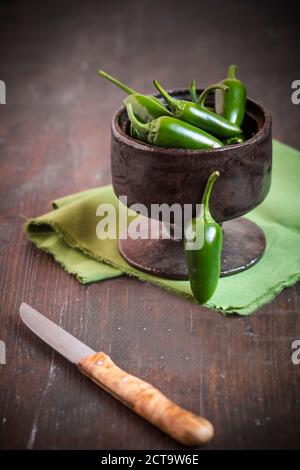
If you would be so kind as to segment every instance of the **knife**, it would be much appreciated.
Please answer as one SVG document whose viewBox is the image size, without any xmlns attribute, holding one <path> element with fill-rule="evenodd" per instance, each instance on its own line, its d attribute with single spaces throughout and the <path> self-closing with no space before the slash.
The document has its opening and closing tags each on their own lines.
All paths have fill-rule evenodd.
<svg viewBox="0 0 300 470">
<path fill-rule="evenodd" d="M 77 365 L 78 369 L 99 386 L 133 411 L 181 443 L 188 446 L 197 446 L 208 442 L 213 436 L 213 426 L 209 421 L 182 408 L 170 400 L 157 389 L 150 384 L 124 371 L 115 364 L 108 355 L 103 352 L 96 352 L 25 303 L 21 303 L 19 312 L 22 320 L 36 335 L 71 362 Z"/>
</svg>

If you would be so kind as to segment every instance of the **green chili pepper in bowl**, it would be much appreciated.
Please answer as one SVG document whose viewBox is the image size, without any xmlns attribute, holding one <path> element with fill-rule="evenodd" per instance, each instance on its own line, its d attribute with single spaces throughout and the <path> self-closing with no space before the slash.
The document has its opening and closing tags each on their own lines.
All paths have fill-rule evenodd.
<svg viewBox="0 0 300 470">
<path fill-rule="evenodd" d="M 191 80 L 189 89 L 191 101 L 194 103 L 196 103 L 198 99 L 197 94 L 196 82 L 195 80 Z M 212 107 L 208 106 L 205 108 L 210 111 L 214 112 L 214 109 Z"/>
<path fill-rule="evenodd" d="M 196 300 L 201 304 L 205 303 L 211 298 L 215 291 L 218 283 L 221 271 L 221 257 L 223 236 L 221 227 L 211 216 L 209 208 L 209 200 L 212 187 L 215 181 L 220 175 L 219 171 L 215 171 L 209 176 L 202 199 L 203 209 L 199 216 L 192 219 L 191 223 L 194 234 L 193 242 L 197 236 L 202 239 L 203 234 L 203 245 L 198 249 L 191 249 L 191 240 L 185 237 L 185 250 L 188 267 L 190 286 Z M 201 230 L 201 233 L 197 233 L 197 230 Z"/>
<path fill-rule="evenodd" d="M 236 78 L 237 65 L 230 65 L 228 69 L 227 78 L 220 82 L 228 87 L 228 91 L 225 93 L 221 90 L 216 90 L 216 112 L 232 123 L 240 127 L 244 118 L 246 104 L 247 94 L 245 86 L 241 81 Z"/>
<path fill-rule="evenodd" d="M 189 89 L 190 93 L 190 97 L 192 102 L 196 103 L 197 101 L 197 97 L 196 82 L 195 80 L 191 80 Z"/>
<path fill-rule="evenodd" d="M 143 122 L 148 122 L 161 116 L 173 116 L 166 108 L 159 99 L 153 96 L 149 96 L 141 94 L 129 87 L 110 75 L 105 72 L 101 70 L 98 70 L 99 75 L 107 79 L 116 85 L 126 93 L 128 94 L 132 102 L 133 107 L 135 115 Z"/>
<path fill-rule="evenodd" d="M 158 104 L 152 101 L 150 97 L 144 95 L 138 94 L 131 94 L 126 98 L 126 102 L 131 103 L 135 114 L 138 118 L 138 119 L 144 123 L 151 121 L 158 118 L 162 116 L 173 116 L 162 104 Z"/>
<path fill-rule="evenodd" d="M 160 117 L 147 123 L 142 123 L 135 115 L 132 104 L 127 97 L 124 101 L 125 106 L 126 106 L 129 119 L 134 129 L 136 130 L 143 140 L 155 146 L 169 148 L 196 149 L 209 149 L 223 147 L 223 143 L 214 137 L 203 131 L 185 122 L 179 120 L 173 117 L 165 116 Z"/>
<path fill-rule="evenodd" d="M 244 136 L 242 135 L 237 137 L 232 137 L 225 140 L 224 143 L 226 145 L 231 145 L 243 143 L 245 140 Z"/>
<path fill-rule="evenodd" d="M 167 102 L 170 109 L 175 117 L 179 119 L 202 129 L 220 138 L 237 136 L 241 134 L 241 129 L 236 125 L 231 123 L 223 117 L 216 114 L 205 107 L 205 99 L 212 90 L 220 89 L 224 92 L 226 92 L 228 88 L 225 84 L 219 83 L 207 87 L 200 95 L 196 103 L 193 103 L 189 101 L 181 100 L 174 98 L 167 93 L 155 79 L 154 85 Z"/>
<path fill-rule="evenodd" d="M 139 140 L 144 141 L 144 140 L 140 134 L 132 124 L 131 122 L 130 124 L 130 135 L 131 137 L 136 139 Z"/>
</svg>

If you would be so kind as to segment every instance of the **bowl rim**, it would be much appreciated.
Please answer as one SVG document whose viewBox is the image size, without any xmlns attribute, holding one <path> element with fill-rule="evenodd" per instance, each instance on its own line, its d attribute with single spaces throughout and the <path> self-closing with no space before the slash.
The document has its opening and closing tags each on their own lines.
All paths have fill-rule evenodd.
<svg viewBox="0 0 300 470">
<path fill-rule="evenodd" d="M 123 132 L 119 123 L 119 119 L 122 113 L 126 110 L 124 104 L 116 110 L 113 116 L 111 126 L 113 135 L 123 143 L 132 147 L 151 153 L 159 151 L 160 154 L 171 155 L 174 157 L 174 154 L 180 156 L 205 154 L 213 152 L 216 153 L 223 153 L 233 148 L 235 149 L 247 147 L 268 136 L 269 131 L 272 123 L 272 118 L 270 112 L 259 102 L 247 97 L 246 107 L 248 102 L 252 105 L 256 106 L 264 116 L 264 124 L 254 136 L 244 142 L 236 144 L 227 145 L 223 147 L 210 149 L 187 149 L 158 147 L 150 144 L 139 141 Z M 176 88 L 167 91 L 172 95 L 188 94 L 189 90 L 186 88 Z M 154 96 L 161 97 L 161 95 L 155 92 Z M 202 89 L 197 89 L 197 93 L 201 93 Z"/>
</svg>

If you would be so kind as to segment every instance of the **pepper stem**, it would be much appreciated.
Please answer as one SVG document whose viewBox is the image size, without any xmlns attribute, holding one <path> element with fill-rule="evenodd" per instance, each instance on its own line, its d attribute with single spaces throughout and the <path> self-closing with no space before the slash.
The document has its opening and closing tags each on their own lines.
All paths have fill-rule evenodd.
<svg viewBox="0 0 300 470">
<path fill-rule="evenodd" d="M 126 93 L 129 95 L 136 94 L 137 92 L 133 89 L 124 84 L 117 79 L 108 74 L 102 70 L 98 69 L 97 71 L 99 75 L 107 79 L 113 83 Z"/>
<path fill-rule="evenodd" d="M 210 210 L 209 208 L 209 204 L 210 196 L 213 184 L 220 175 L 219 171 L 214 171 L 209 177 L 207 181 L 202 199 L 201 203 L 204 205 L 204 217 L 207 218 L 211 218 Z"/>
<path fill-rule="evenodd" d="M 190 97 L 192 102 L 196 103 L 197 101 L 196 83 L 196 81 L 195 80 L 191 80 L 190 85 Z"/>
<path fill-rule="evenodd" d="M 217 83 L 209 86 L 201 93 L 196 102 L 197 105 L 200 106 L 204 106 L 205 101 L 209 93 L 214 90 L 219 89 L 223 90 L 225 93 L 228 89 L 229 88 L 225 85 L 221 83 Z"/>
<path fill-rule="evenodd" d="M 138 120 L 134 113 L 132 105 L 130 102 L 126 103 L 126 99 L 124 102 L 126 106 L 128 116 L 130 121 L 132 125 L 143 137 L 147 137 L 147 136 L 149 132 L 149 127 L 148 125 L 143 123 Z"/>
<path fill-rule="evenodd" d="M 167 92 L 157 81 L 158 80 L 154 80 L 153 83 L 156 88 L 160 93 L 166 101 L 171 109 L 173 111 L 177 109 L 176 99 L 172 98 Z"/>
<path fill-rule="evenodd" d="M 228 68 L 227 74 L 227 78 L 236 79 L 236 77 L 237 65 L 231 64 Z"/>
</svg>

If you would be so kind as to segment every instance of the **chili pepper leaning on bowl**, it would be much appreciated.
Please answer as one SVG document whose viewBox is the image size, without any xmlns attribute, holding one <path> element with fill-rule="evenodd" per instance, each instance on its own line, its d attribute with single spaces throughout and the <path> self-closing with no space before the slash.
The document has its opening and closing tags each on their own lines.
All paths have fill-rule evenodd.
<svg viewBox="0 0 300 470">
<path fill-rule="evenodd" d="M 223 236 L 221 227 L 211 216 L 209 208 L 209 202 L 211 190 L 214 183 L 220 174 L 217 170 L 209 176 L 202 199 L 202 204 L 204 205 L 204 209 L 199 216 L 192 219 L 191 224 L 194 234 L 193 242 L 198 235 L 199 240 L 203 233 L 203 245 L 198 249 L 191 249 L 191 240 L 186 237 L 186 230 L 185 233 L 185 250 L 187 261 L 191 289 L 196 300 L 201 304 L 205 303 L 211 298 L 215 291 L 217 286 L 221 271 L 221 257 Z"/>
<path fill-rule="evenodd" d="M 179 120 L 173 117 L 165 116 L 160 117 L 147 123 L 143 123 L 135 116 L 132 104 L 127 97 L 124 101 L 127 111 L 129 119 L 135 130 L 142 136 L 143 140 L 153 145 L 160 147 L 171 148 L 194 149 L 207 149 L 223 147 L 223 143 L 214 137 L 199 129 L 185 122 Z"/>
<path fill-rule="evenodd" d="M 247 95 L 246 88 L 244 84 L 236 78 L 237 65 L 230 65 L 227 74 L 227 78 L 220 82 L 228 87 L 228 91 L 225 93 L 221 90 L 216 90 L 216 112 L 232 123 L 240 127 L 244 119 Z"/>
<path fill-rule="evenodd" d="M 223 92 L 227 92 L 228 87 L 222 83 L 218 83 L 210 86 L 205 89 L 198 98 L 197 103 L 193 103 L 189 101 L 181 100 L 174 98 L 167 93 L 155 79 L 154 81 L 154 85 L 167 102 L 170 109 L 175 117 L 186 122 L 202 129 L 220 138 L 237 136 L 241 134 L 241 129 L 236 125 L 229 122 L 229 121 L 206 108 L 204 103 L 206 98 L 210 92 L 217 89 L 221 89 Z"/>
</svg>

